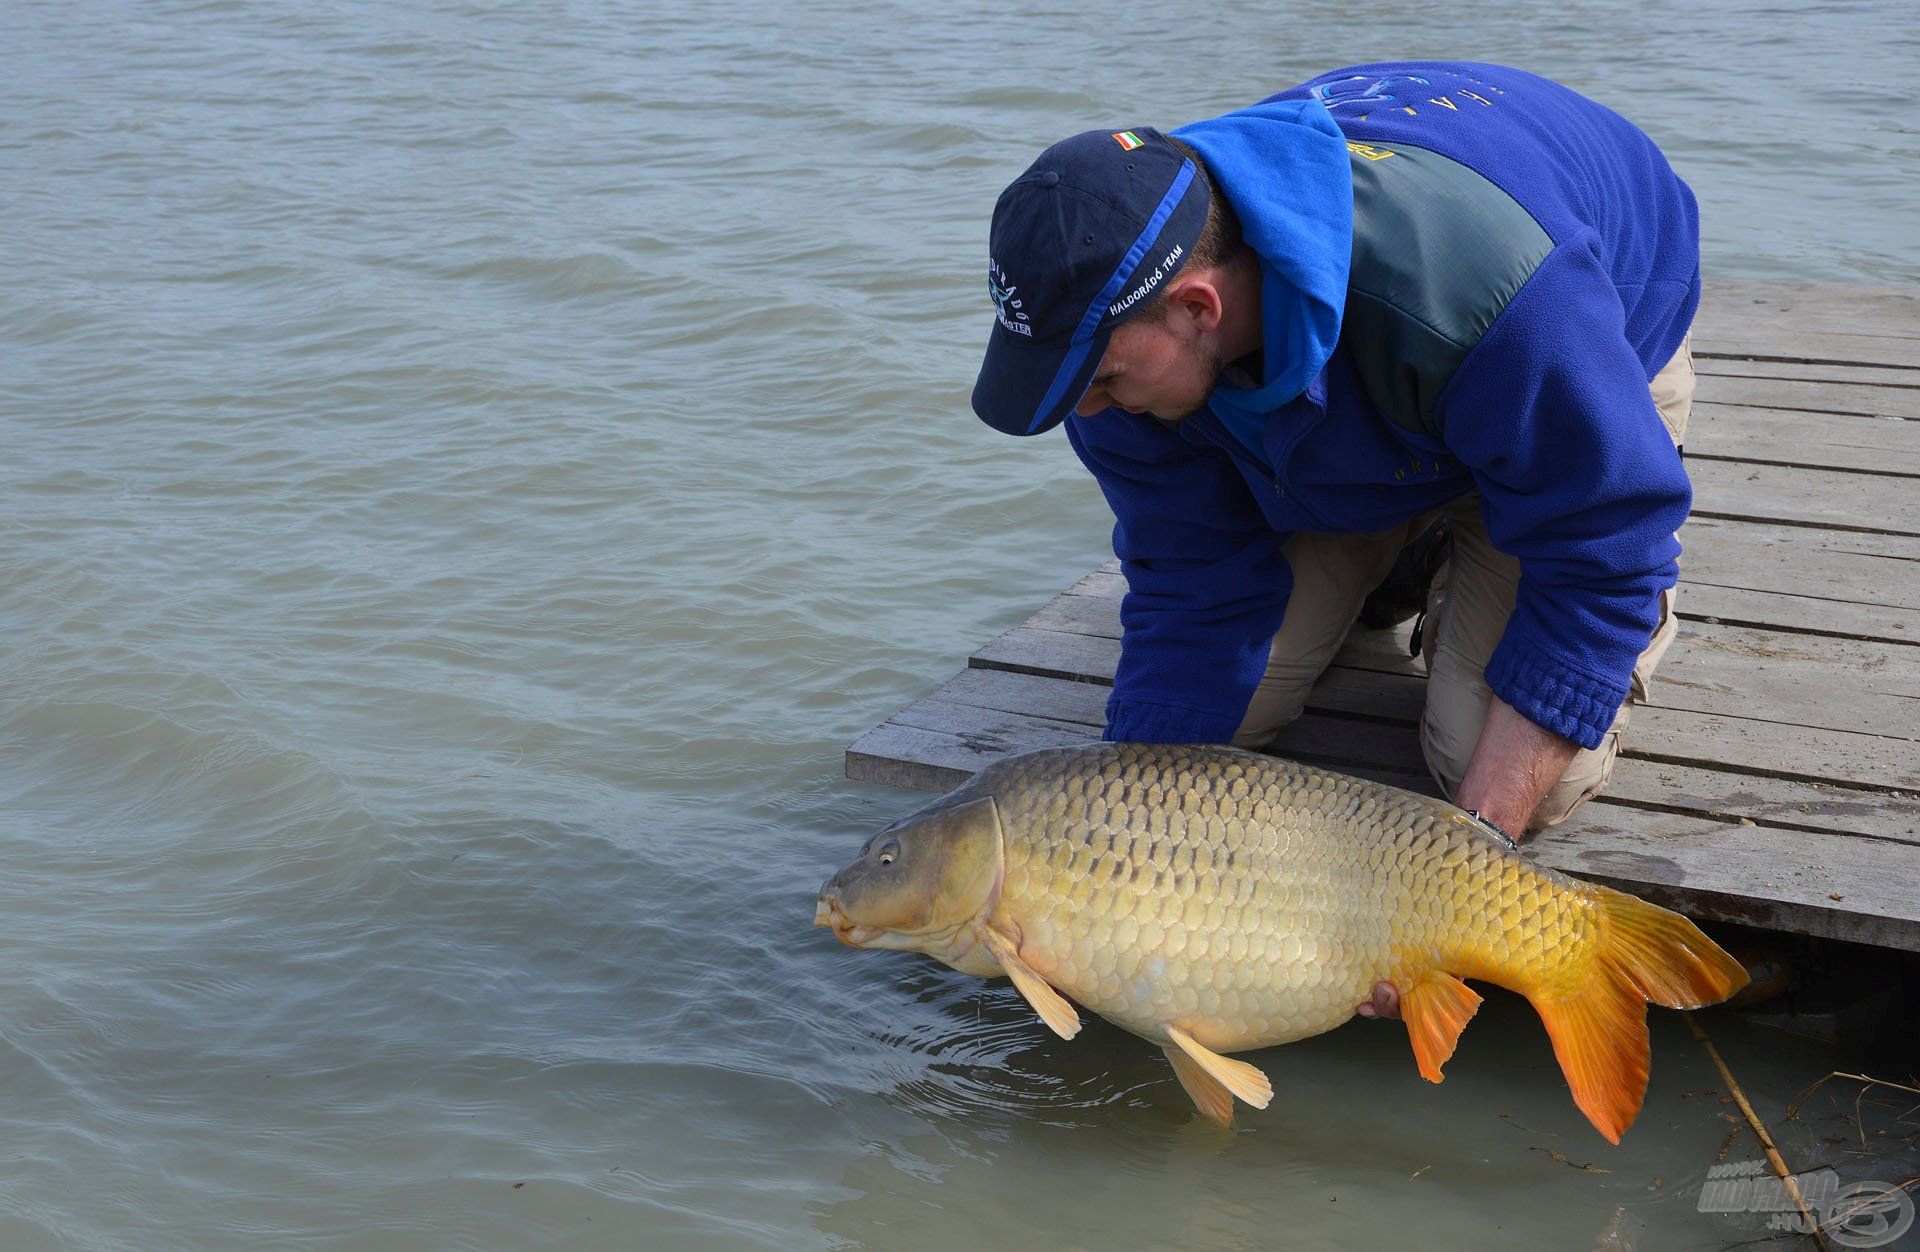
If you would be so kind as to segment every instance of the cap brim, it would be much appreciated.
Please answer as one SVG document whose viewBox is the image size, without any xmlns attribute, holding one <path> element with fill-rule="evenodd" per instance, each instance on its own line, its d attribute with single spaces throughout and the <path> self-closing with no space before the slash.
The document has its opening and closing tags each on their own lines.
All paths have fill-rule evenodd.
<svg viewBox="0 0 1920 1252">
<path fill-rule="evenodd" d="M 1105 351 L 1112 329 L 1096 332 L 1090 340 L 1065 346 L 1036 344 L 1003 329 L 996 321 L 972 395 L 972 407 L 981 420 L 1003 433 L 1021 436 L 1037 435 L 1051 429 L 1072 413 L 1085 394 Z"/>
</svg>

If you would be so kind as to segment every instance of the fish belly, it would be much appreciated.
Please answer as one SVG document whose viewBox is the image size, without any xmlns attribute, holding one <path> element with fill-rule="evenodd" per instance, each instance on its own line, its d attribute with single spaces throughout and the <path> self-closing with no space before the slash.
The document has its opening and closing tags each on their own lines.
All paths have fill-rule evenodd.
<svg viewBox="0 0 1920 1252">
<path fill-rule="evenodd" d="M 1260 755 L 1212 748 L 1124 744 L 1028 755 L 991 783 L 1005 833 L 1006 871 L 997 914 L 1021 936 L 1021 956 L 1061 991 L 1118 1026 L 1161 1043 L 1174 1025 L 1217 1052 L 1251 1049 L 1308 1037 L 1346 1022 L 1380 978 L 1404 987 L 1432 968 L 1520 988 L 1551 977 L 1582 937 L 1580 903 L 1543 871 L 1499 845 L 1452 807 L 1429 797 Z"/>
</svg>

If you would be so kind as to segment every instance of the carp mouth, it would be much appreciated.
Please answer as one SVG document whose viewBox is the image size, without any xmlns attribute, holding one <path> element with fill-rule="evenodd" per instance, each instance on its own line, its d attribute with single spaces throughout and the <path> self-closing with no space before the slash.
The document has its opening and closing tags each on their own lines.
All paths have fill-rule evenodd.
<svg viewBox="0 0 1920 1252">
<path fill-rule="evenodd" d="M 838 902 L 824 891 L 817 902 L 813 925 L 831 928 L 839 941 L 852 948 L 863 948 L 882 932 L 882 928 L 855 924 L 840 910 Z"/>
</svg>

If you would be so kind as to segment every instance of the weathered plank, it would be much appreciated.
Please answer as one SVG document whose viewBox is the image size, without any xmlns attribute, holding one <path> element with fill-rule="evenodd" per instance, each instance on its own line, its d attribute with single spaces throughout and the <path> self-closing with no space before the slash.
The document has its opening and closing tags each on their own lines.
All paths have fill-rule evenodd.
<svg viewBox="0 0 1920 1252">
<path fill-rule="evenodd" d="M 1724 330 L 1741 336 L 1756 331 L 1814 331 L 1847 335 L 1874 335 L 1920 339 L 1920 286 L 1805 282 L 1784 282 L 1709 278 L 1694 327 L 1717 333 Z"/>
<path fill-rule="evenodd" d="M 1692 346 L 1697 359 L 1703 356 L 1732 359 L 1820 365 L 1837 364 L 1896 369 L 1920 369 L 1920 340 L 1905 337 L 1832 333 L 1777 326 L 1738 332 L 1715 325 L 1703 329 L 1696 324 Z"/>
<path fill-rule="evenodd" d="M 1682 586 L 1696 581 L 1759 592 L 1772 592 L 1920 610 L 1920 541 L 1911 537 L 1800 527 L 1777 527 L 1746 519 L 1694 515 L 1680 531 Z"/>
<path fill-rule="evenodd" d="M 1912 647 L 1868 637 L 1814 637 L 1753 624 L 1703 621 L 1697 609 L 1662 665 L 1661 680 L 1723 695 L 1709 711 L 1753 715 L 1754 700 L 1807 714 L 1808 724 L 1907 737 L 1920 736 L 1920 653 Z M 1096 636 L 1115 641 L 1110 654 L 1117 660 L 1123 578 L 1096 571 L 1031 615 L 1023 627 Z M 1342 661 L 1411 674 L 1423 672 L 1404 652 L 1410 627 L 1403 625 L 1388 636 L 1356 631 Z M 1696 598 L 1717 609 L 1738 603 L 1726 589 L 1699 587 L 1690 583 L 1682 586 L 1679 602 L 1684 619 Z M 1105 654 L 1081 659 L 1096 670 L 1105 663 Z M 1764 605 L 1778 596 L 1753 592 L 1754 603 Z"/>
<path fill-rule="evenodd" d="M 1920 893 L 1915 892 L 1914 848 L 1875 840 L 1728 824 L 1693 816 L 1595 804 L 1582 811 L 1581 820 L 1544 832 L 1530 841 L 1529 853 L 1539 862 L 1581 877 L 1598 880 L 1700 917 L 1920 952 Z"/>
<path fill-rule="evenodd" d="M 1920 477 L 1920 420 L 1840 417 L 1778 409 L 1699 403 L 1694 406 L 1688 430 L 1687 455 L 1690 463 L 1701 458 L 1841 470 L 1874 475 Z"/>
<path fill-rule="evenodd" d="M 996 710 L 981 710 L 969 705 L 930 697 L 912 705 L 856 742 L 846 755 L 848 778 L 923 791 L 948 791 L 994 761 L 1015 753 L 1098 741 L 1099 728 Z M 1303 718 L 1290 749 L 1279 754 L 1428 794 L 1438 793 L 1425 773 L 1373 762 L 1363 753 L 1348 755 L 1336 750 L 1314 755 L 1314 748 L 1352 746 L 1365 730 L 1359 724 L 1310 714 Z M 1310 742 L 1317 732 L 1325 731 L 1324 742 Z"/>
<path fill-rule="evenodd" d="M 1635 707 L 1625 751 L 1644 758 L 1797 780 L 1920 792 L 1920 747 L 1913 738 L 1758 718 L 1768 708 L 1766 696 L 1753 692 L 1722 697 L 1709 686 L 1657 681 L 1653 702 Z M 1360 631 L 1350 636 L 1339 667 L 1327 673 L 1313 691 L 1314 706 L 1406 724 L 1416 722 L 1425 696 L 1424 679 L 1406 671 L 1409 663 L 1383 633 Z M 1077 687 L 1103 691 L 1110 684 L 1119 649 L 1117 639 L 1022 626 L 1005 633 L 976 652 L 970 665 L 1021 674 L 1066 677 Z M 1911 736 L 1914 699 L 1883 693 L 1842 691 L 1821 720 L 1838 720 L 1842 706 L 1878 697 L 1875 712 L 1890 708 L 1903 719 L 1896 724 Z M 1670 652 L 1661 674 L 1679 659 Z M 1053 710 L 1011 709 L 1061 716 Z"/>
<path fill-rule="evenodd" d="M 1681 586 L 1678 615 L 1685 621 L 1732 624 L 1819 636 L 1862 639 L 1920 646 L 1920 610 L 1777 592 L 1763 592 L 1702 582 L 1688 575 Z"/>
<path fill-rule="evenodd" d="M 1100 727 L 1085 723 L 1068 723 L 1024 713 L 990 709 L 942 698 L 938 694 L 913 704 L 855 742 L 847 753 L 846 775 L 853 779 L 923 790 L 948 790 L 991 762 L 1021 752 L 1098 740 Z"/>
<path fill-rule="evenodd" d="M 1763 597 L 1775 594 L 1855 606 L 1855 615 L 1874 623 L 1874 630 L 1860 633 L 1901 639 L 1920 603 L 1920 538 L 1803 527 L 1778 527 L 1741 519 L 1694 516 L 1682 530 L 1682 616 L 1687 616 L 1687 589 L 1702 584 Z M 1125 590 L 1117 561 L 1109 559 L 1084 580 L 1089 588 L 1106 587 L 1117 597 Z M 1809 605 L 1782 605 L 1782 616 L 1745 614 L 1740 621 L 1792 629 L 1808 610 Z M 1876 616 L 1879 608 L 1905 611 Z"/>
<path fill-rule="evenodd" d="M 1697 379 L 1695 398 L 1698 402 L 1740 405 L 1826 414 L 1910 419 L 1920 417 L 1920 391 L 1913 388 L 1821 380 L 1782 379 L 1703 375 Z"/>
<path fill-rule="evenodd" d="M 1780 722 L 1920 742 L 1920 650 L 1861 639 L 1809 638 L 1772 631 L 1704 622 L 1684 624 L 1660 667 L 1647 705 L 1770 722 Z M 1424 681 L 1424 665 L 1407 654 L 1408 627 L 1404 624 L 1392 632 L 1353 630 L 1337 658 L 1340 664 Z"/>
<path fill-rule="evenodd" d="M 1009 753 L 1096 739 L 1100 733 L 1106 688 L 1051 676 L 989 670 L 956 678 L 888 723 L 902 733 L 856 743 L 849 757 L 853 776 L 905 786 L 951 786 L 958 776 L 943 781 L 890 774 L 885 754 L 904 752 L 913 760 L 949 765 L 962 760 L 983 763 Z M 1920 846 L 1920 800 L 1908 795 L 1636 759 L 1629 754 L 1620 760 L 1604 797 L 1605 802 L 1824 834 L 1847 833 Z M 1336 667 L 1316 689 L 1302 718 L 1282 731 L 1273 750 L 1283 755 L 1353 772 L 1370 770 L 1387 781 L 1433 793 L 1417 739 L 1418 695 L 1379 686 L 1377 679 Z M 880 757 L 875 764 L 852 764 L 853 757 Z"/>
<path fill-rule="evenodd" d="M 1693 459 L 1686 466 L 1694 488 L 1695 515 L 1920 537 L 1920 489 L 1909 480 L 1872 478 L 1837 471 Z"/>
<path fill-rule="evenodd" d="M 1706 355 L 1696 350 L 1694 356 L 1696 374 L 1702 377 L 1719 376 L 1746 378 L 1775 378 L 1920 388 L 1920 369 L 1860 365 L 1843 363 L 1808 363 Z"/>
<path fill-rule="evenodd" d="M 1709 280 L 1693 329 L 1695 353 L 1725 356 L 1920 368 L 1920 298 L 1913 287 L 1851 287 L 1843 284 L 1763 283 Z"/>
</svg>

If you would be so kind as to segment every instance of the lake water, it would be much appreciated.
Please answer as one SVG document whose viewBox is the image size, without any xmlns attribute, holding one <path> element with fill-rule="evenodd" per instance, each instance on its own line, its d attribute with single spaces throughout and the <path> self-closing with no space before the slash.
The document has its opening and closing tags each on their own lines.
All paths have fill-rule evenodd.
<svg viewBox="0 0 1920 1252">
<path fill-rule="evenodd" d="M 1260 1057 L 1280 1094 L 1231 1137 L 1199 1128 L 1157 1050 L 1101 1024 L 1062 1044 L 1012 994 L 906 956 L 849 952 L 809 925 L 816 886 L 866 835 L 922 798 L 842 780 L 842 749 L 1105 555 L 1109 515 L 1063 441 L 994 437 L 966 409 L 990 314 L 982 283 L 987 216 L 1000 187 L 1052 138 L 1095 125 L 1174 124 L 1241 105 L 1327 67 L 1398 55 L 1475 56 L 1562 77 L 1643 124 L 1698 191 L 1715 275 L 1916 282 L 1917 52 L 1908 4 L 1172 3 L 1125 9 L 881 4 L 15 3 L 0 8 L 0 1183 L 0 1248 L 17 1249 L 1504 1247 L 1720 1248 L 1754 1230 L 1696 1210 L 1699 1182 L 1731 1129 L 1718 1078 L 1676 1014 L 1659 1015 L 1648 1111 L 1618 1150 L 1584 1127 L 1523 1004 L 1491 1000 L 1438 1089 L 1418 1080 L 1399 1027 L 1367 1023 Z M 1720 1012 L 1705 1020 L 1769 1115 L 1847 1056 Z"/>
</svg>

